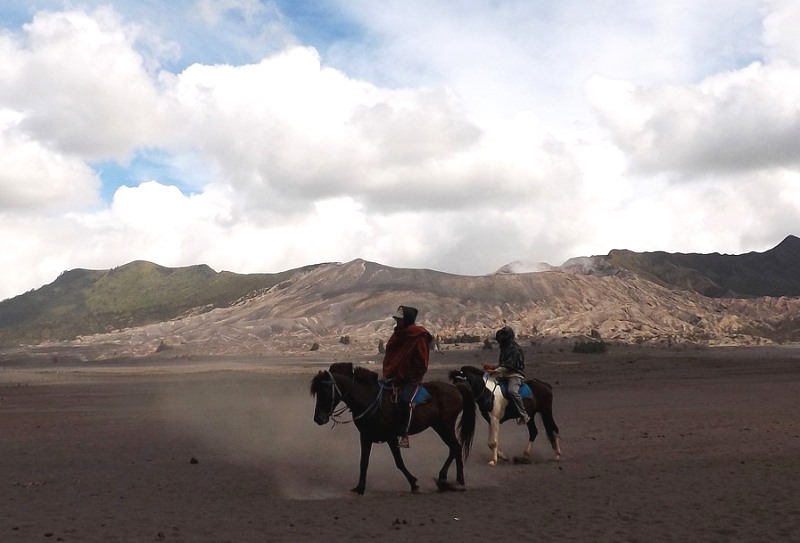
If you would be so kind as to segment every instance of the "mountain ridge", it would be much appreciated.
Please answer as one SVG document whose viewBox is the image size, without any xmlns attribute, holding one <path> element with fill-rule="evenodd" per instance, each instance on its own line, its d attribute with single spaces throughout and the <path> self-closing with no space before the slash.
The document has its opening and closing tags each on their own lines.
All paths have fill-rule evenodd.
<svg viewBox="0 0 800 543">
<path fill-rule="evenodd" d="M 613 268 L 623 268 L 642 275 L 656 282 L 698 292 L 706 296 L 719 297 L 800 296 L 800 238 L 790 234 L 775 247 L 763 252 L 751 252 L 739 255 L 690 253 L 668 253 L 663 251 L 638 253 L 626 250 L 612 250 L 604 259 Z"/>
<path fill-rule="evenodd" d="M 187 312 L 228 305 L 234 300 L 260 288 L 270 287 L 284 280 L 297 270 L 293 270 L 272 274 L 255 274 L 243 275 L 225 271 L 217 272 L 205 264 L 174 268 L 170 268 L 139 260 L 106 270 L 92 270 L 77 268 L 63 272 L 51 283 L 28 293 L 0 302 L 0 344 L 70 339 L 80 335 L 92 334 L 176 318 Z"/>
<path fill-rule="evenodd" d="M 497 327 L 511 323 L 522 337 L 598 337 L 619 342 L 698 342 L 710 344 L 760 344 L 766 342 L 800 341 L 800 301 L 793 294 L 800 268 L 800 239 L 790 236 L 770 251 L 743 255 L 643 253 L 615 250 L 604 257 L 578 257 L 550 270 L 526 273 L 501 272 L 482 276 L 463 276 L 427 269 L 396 268 L 360 259 L 344 263 L 317 264 L 274 274 L 240 274 L 217 272 L 204 264 L 173 269 L 138 260 L 111 270 L 69 270 L 47 286 L 0 303 L 0 345 L 43 344 L 104 347 L 104 356 L 151 353 L 165 345 L 177 351 L 220 354 L 309 350 L 315 343 L 334 347 L 345 335 L 369 350 L 391 333 L 391 312 L 399 303 L 420 307 L 422 321 L 443 340 L 465 335 L 488 338 Z M 754 296 L 750 277 L 759 276 L 772 290 L 784 288 L 777 296 Z M 708 296 L 709 292 L 736 296 Z"/>
</svg>

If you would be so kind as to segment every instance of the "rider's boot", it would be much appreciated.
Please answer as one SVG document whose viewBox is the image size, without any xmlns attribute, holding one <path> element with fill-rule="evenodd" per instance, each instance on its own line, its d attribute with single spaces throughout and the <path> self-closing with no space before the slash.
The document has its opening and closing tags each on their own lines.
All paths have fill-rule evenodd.
<svg viewBox="0 0 800 543">
<path fill-rule="evenodd" d="M 410 448 L 409 438 L 408 434 L 403 434 L 400 438 L 398 444 L 399 448 Z"/>
</svg>

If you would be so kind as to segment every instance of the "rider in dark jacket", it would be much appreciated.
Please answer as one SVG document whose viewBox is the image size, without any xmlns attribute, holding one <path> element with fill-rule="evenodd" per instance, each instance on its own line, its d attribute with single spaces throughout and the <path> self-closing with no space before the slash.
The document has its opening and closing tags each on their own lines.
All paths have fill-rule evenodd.
<svg viewBox="0 0 800 543">
<path fill-rule="evenodd" d="M 517 408 L 519 412 L 518 424 L 524 424 L 531 420 L 525 409 L 519 390 L 524 380 L 524 353 L 521 347 L 515 340 L 515 333 L 509 326 L 505 326 L 496 332 L 495 337 L 500 347 L 500 351 L 497 368 L 495 368 L 495 373 L 507 382 L 508 396 Z"/>
</svg>

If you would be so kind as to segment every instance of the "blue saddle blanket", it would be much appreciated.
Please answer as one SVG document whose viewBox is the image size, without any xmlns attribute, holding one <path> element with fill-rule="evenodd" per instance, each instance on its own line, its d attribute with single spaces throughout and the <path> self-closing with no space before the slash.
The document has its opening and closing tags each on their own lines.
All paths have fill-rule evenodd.
<svg viewBox="0 0 800 543">
<path fill-rule="evenodd" d="M 532 390 L 527 383 L 523 383 L 520 387 L 519 392 L 522 398 L 533 398 Z M 508 390 L 507 383 L 503 380 L 500 384 L 501 390 L 504 397 L 508 399 Z"/>
<path fill-rule="evenodd" d="M 399 401 L 407 404 L 416 405 L 425 403 L 431 399 L 431 395 L 422 385 L 418 386 L 413 384 L 406 384 L 399 388 Z"/>
</svg>

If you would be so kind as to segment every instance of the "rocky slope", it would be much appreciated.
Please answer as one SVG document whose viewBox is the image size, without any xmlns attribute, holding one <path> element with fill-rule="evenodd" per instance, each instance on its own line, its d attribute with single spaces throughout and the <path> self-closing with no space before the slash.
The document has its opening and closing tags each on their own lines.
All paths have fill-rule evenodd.
<svg viewBox="0 0 800 543">
<path fill-rule="evenodd" d="M 321 351 L 377 353 L 378 341 L 388 339 L 393 321 L 389 318 L 399 303 L 420 307 L 420 322 L 439 337 L 442 345 L 463 333 L 486 339 L 505 322 L 515 328 L 523 341 L 568 342 L 592 337 L 614 342 L 660 344 L 750 345 L 771 343 L 775 339 L 799 341 L 800 333 L 793 324 L 800 322 L 800 299 L 787 297 L 745 299 L 711 298 L 679 289 L 668 288 L 626 271 L 602 276 L 557 272 L 494 275 L 474 277 L 452 275 L 431 270 L 397 269 L 361 260 L 340 264 L 327 264 L 294 274 L 290 279 L 239 300 L 231 306 L 154 324 L 44 345 L 45 349 L 78 349 L 93 358 L 151 354 L 160 351 L 176 356 L 195 354 L 224 355 L 295 354 L 310 351 L 316 343 Z"/>
<path fill-rule="evenodd" d="M 345 263 L 319 264 L 281 273 L 240 276 L 202 266 L 172 269 L 140 262 L 105 271 L 74 270 L 66 273 L 52 284 L 0 304 L 0 342 L 18 351 L 75 352 L 90 358 L 167 353 L 171 356 L 303 353 L 317 348 L 323 351 L 376 353 L 379 341 L 388 339 L 393 323 L 390 316 L 400 303 L 420 308 L 420 321 L 440 338 L 440 345 L 454 348 L 453 342 L 482 341 L 504 324 L 512 325 L 524 340 L 572 346 L 573 341 L 590 338 L 613 342 L 657 344 L 751 345 L 778 342 L 800 342 L 800 239 L 791 235 L 772 250 L 744 255 L 644 253 L 612 251 L 609 255 L 573 258 L 556 268 L 543 264 L 511 263 L 490 276 L 459 276 L 426 269 L 399 269 L 361 260 Z M 30 342 L 25 338 L 49 334 L 51 339 Z M 40 347 L 19 346 L 37 342 Z"/>
</svg>

